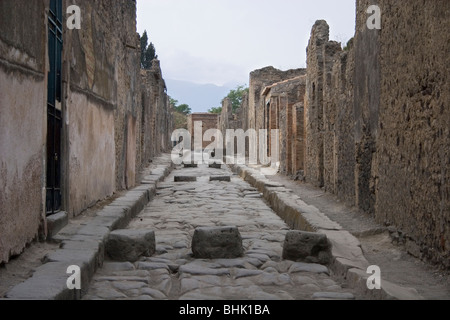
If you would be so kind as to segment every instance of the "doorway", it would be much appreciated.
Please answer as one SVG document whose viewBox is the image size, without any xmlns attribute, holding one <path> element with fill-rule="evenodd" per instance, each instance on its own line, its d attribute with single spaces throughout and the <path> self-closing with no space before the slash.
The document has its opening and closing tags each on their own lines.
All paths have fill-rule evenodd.
<svg viewBox="0 0 450 320">
<path fill-rule="evenodd" d="M 50 5 L 48 19 L 48 43 L 49 63 L 50 69 L 48 73 L 47 116 L 47 155 L 46 188 L 46 208 L 47 216 L 59 212 L 62 206 L 61 173 L 61 147 L 62 125 L 62 60 L 63 34 L 62 30 L 63 22 L 62 0 L 51 0 Z"/>
</svg>

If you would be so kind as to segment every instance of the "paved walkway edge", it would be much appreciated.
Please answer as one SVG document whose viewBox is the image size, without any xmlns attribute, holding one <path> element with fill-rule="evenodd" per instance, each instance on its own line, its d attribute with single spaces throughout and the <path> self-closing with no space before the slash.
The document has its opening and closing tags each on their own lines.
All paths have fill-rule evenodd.
<svg viewBox="0 0 450 320">
<path fill-rule="evenodd" d="M 135 216 L 140 213 L 156 194 L 157 183 L 162 181 L 169 175 L 174 167 L 169 155 L 163 155 L 155 159 L 154 163 L 162 163 L 144 171 L 142 183 L 96 213 L 95 217 L 75 232 L 63 229 L 52 239 L 61 243 L 60 249 L 46 256 L 45 263 L 35 270 L 32 277 L 14 287 L 7 293 L 6 298 L 16 300 L 79 300 L 86 292 L 97 269 L 102 266 L 105 256 L 105 243 L 111 231 L 126 227 Z M 69 266 L 78 266 L 81 271 L 81 290 L 69 289 L 67 283 L 72 274 L 68 272 Z"/>
<path fill-rule="evenodd" d="M 332 249 L 333 261 L 330 266 L 335 275 L 345 280 L 347 284 L 369 299 L 386 300 L 419 300 L 423 299 L 414 288 L 410 288 L 402 287 L 390 282 L 381 280 L 381 289 L 370 290 L 367 285 L 367 281 L 371 275 L 367 273 L 369 263 L 364 256 L 359 240 L 347 231 L 342 228 L 339 224 L 331 220 L 324 214 L 314 206 L 306 204 L 301 198 L 279 183 L 273 182 L 268 179 L 262 174 L 258 170 L 250 168 L 245 165 L 231 164 L 229 166 L 232 171 L 261 192 L 272 208 L 292 229 L 299 230 L 322 233 L 327 235 L 332 244 Z"/>
</svg>

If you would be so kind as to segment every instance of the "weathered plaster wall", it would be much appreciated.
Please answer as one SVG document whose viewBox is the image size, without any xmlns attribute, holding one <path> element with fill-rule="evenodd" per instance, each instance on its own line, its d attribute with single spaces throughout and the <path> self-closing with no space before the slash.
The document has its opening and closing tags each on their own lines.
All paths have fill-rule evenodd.
<svg viewBox="0 0 450 320">
<path fill-rule="evenodd" d="M 105 109 L 94 102 L 90 101 L 88 96 L 78 93 L 72 92 L 68 101 L 70 108 L 70 119 L 68 129 L 70 148 L 69 166 L 70 170 L 69 176 L 70 212 L 74 215 L 76 215 L 106 196 L 111 195 L 115 190 L 115 164 L 114 117 L 114 111 Z"/>
<path fill-rule="evenodd" d="M 137 171 L 136 161 L 140 163 L 140 154 L 136 148 L 140 138 L 140 80 L 140 72 L 138 38 L 136 31 L 136 5 L 134 1 L 121 1 L 104 0 L 95 2 L 78 0 L 70 3 L 79 5 L 82 11 L 82 26 L 80 30 L 65 30 L 64 60 L 68 65 L 66 114 L 68 121 L 66 129 L 71 143 L 68 148 L 68 202 L 65 209 L 75 216 L 94 203 L 111 195 L 116 190 L 126 189 L 135 186 Z"/>
<path fill-rule="evenodd" d="M 45 228 L 45 217 L 43 205 L 44 169 L 46 126 L 46 80 L 44 72 L 46 61 L 44 57 L 46 36 L 45 15 L 45 7 L 46 1 L 27 1 L 23 0 L 13 1 L 0 1 L 0 165 L 0 264 L 9 260 L 10 256 L 20 254 L 28 243 L 37 238 L 39 228 Z M 16 23 L 24 19 L 27 23 Z"/>
<path fill-rule="evenodd" d="M 63 210 L 75 217 L 90 206 L 119 190 L 135 186 L 139 178 L 139 171 L 161 152 L 169 150 L 173 122 L 165 86 L 158 63 L 154 63 L 155 68 L 149 72 L 155 80 L 143 84 L 141 79 L 139 38 L 136 32 L 136 2 L 125 0 L 63 0 L 63 13 L 68 5 L 78 5 L 81 10 L 82 23 L 80 30 L 70 30 L 63 24 L 62 101 L 63 126 L 62 131 L 62 153 L 59 157 L 62 167 Z M 19 254 L 27 244 L 38 236 L 46 237 L 45 197 L 47 118 L 47 75 L 49 66 L 47 55 L 47 12 L 50 1 L 1 0 L 0 6 L 0 143 L 0 263 L 7 262 L 11 255 Z"/>
</svg>

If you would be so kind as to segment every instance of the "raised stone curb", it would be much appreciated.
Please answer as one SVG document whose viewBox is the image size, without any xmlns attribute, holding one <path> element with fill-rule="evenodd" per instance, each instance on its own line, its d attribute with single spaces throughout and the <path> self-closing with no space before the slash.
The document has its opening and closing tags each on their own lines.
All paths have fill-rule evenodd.
<svg viewBox="0 0 450 320">
<path fill-rule="evenodd" d="M 422 299 L 415 289 L 402 287 L 386 281 L 382 281 L 381 290 L 368 290 L 366 282 L 370 275 L 366 273 L 369 263 L 364 256 L 359 240 L 347 231 L 342 228 L 339 224 L 329 219 L 328 217 L 315 207 L 305 203 L 296 195 L 292 191 L 277 183 L 271 182 L 257 170 L 244 165 L 230 164 L 231 170 L 262 193 L 273 209 L 292 229 L 319 233 L 325 234 L 332 245 L 331 249 L 332 261 L 329 267 L 334 274 L 344 279 L 353 287 L 357 289 L 363 294 L 372 299 L 396 299 L 400 300 L 409 299 Z"/>
<path fill-rule="evenodd" d="M 67 263 L 61 262 L 49 262 L 37 268 L 32 277 L 16 286 L 9 291 L 6 296 L 8 299 L 19 300 L 71 300 L 80 299 L 81 297 L 79 292 L 67 288 L 67 281 L 69 276 L 66 272 L 68 267 Z M 88 282 L 86 277 L 87 273 L 80 265 L 81 271 L 82 284 Z"/>
<path fill-rule="evenodd" d="M 68 216 L 66 212 L 60 212 L 48 217 L 47 218 L 48 237 L 51 238 L 54 236 L 63 228 L 68 224 Z"/>
<path fill-rule="evenodd" d="M 381 282 L 381 290 L 371 290 L 367 288 L 367 281 L 370 275 L 363 271 L 357 268 L 353 268 L 348 270 L 346 279 L 350 286 L 351 286 L 359 292 L 357 293 L 363 294 L 375 300 L 424 300 L 424 298 L 418 293 L 416 289 L 403 287 L 382 279 Z"/>
<path fill-rule="evenodd" d="M 93 276 L 98 268 L 102 266 L 105 254 L 105 245 L 111 231 L 126 227 L 133 218 L 144 209 L 147 204 L 152 200 L 156 193 L 156 184 L 162 181 L 169 175 L 173 168 L 170 156 L 155 158 L 156 161 L 166 163 L 162 165 L 157 165 L 153 168 L 146 171 L 141 185 L 129 191 L 123 196 L 117 199 L 96 213 L 96 216 L 91 219 L 87 225 L 75 226 L 70 224 L 63 228 L 58 234 L 53 236 L 51 240 L 60 243 L 61 248 L 47 255 L 44 259 L 45 263 L 36 269 L 32 277 L 12 288 L 6 295 L 7 299 L 20 300 L 69 300 L 80 299 L 84 295 Z M 67 281 L 71 274 L 67 274 L 67 268 L 72 265 L 79 266 L 81 271 L 81 290 L 68 290 Z"/>
</svg>

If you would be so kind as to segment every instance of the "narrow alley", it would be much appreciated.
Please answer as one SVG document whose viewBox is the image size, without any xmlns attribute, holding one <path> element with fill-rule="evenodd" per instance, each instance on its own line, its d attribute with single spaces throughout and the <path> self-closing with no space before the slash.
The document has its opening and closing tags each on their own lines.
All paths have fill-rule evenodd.
<svg viewBox="0 0 450 320">
<path fill-rule="evenodd" d="M 353 294 L 352 290 L 341 286 L 338 280 L 334 279 L 325 265 L 298 263 L 282 259 L 283 244 L 288 227 L 266 203 L 258 191 L 233 173 L 225 164 L 219 169 L 209 168 L 206 163 L 194 168 L 185 168 L 178 166 L 157 188 L 157 197 L 129 224 L 128 229 L 139 229 L 154 230 L 156 239 L 156 254 L 151 257 L 142 257 L 137 263 L 125 262 L 105 261 L 103 268 L 97 272 L 84 299 L 145 299 L 220 300 L 226 299 L 239 300 L 293 300 L 328 299 L 354 299 L 359 296 Z M 243 258 L 206 260 L 193 258 L 191 244 L 195 228 L 202 227 L 223 227 L 236 226 L 241 234 L 245 252 Z M 193 182 L 173 182 L 176 176 L 198 178 Z M 231 181 L 210 181 L 210 177 L 231 177 Z"/>
</svg>

